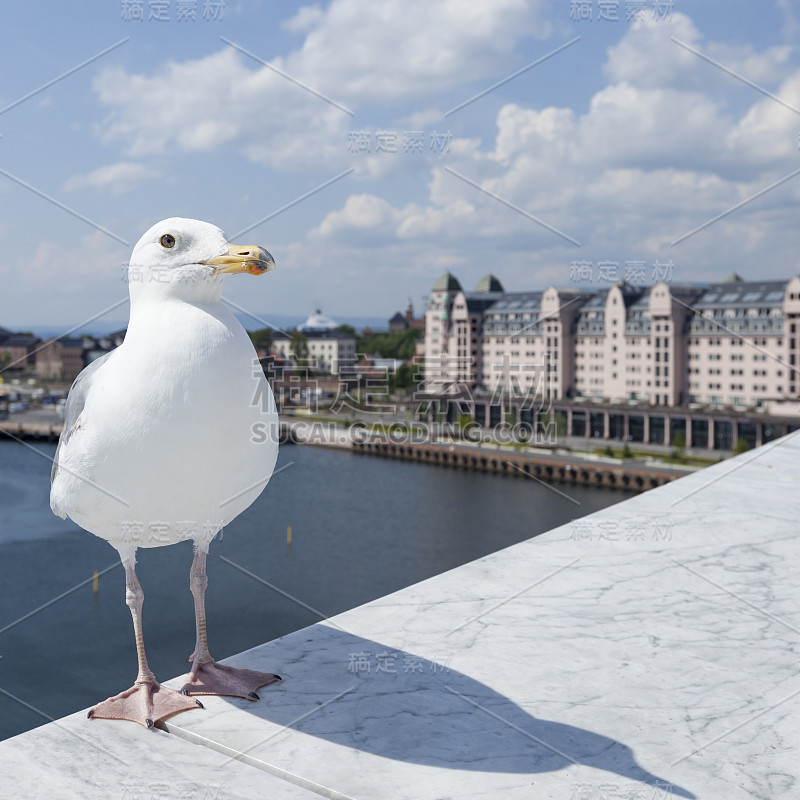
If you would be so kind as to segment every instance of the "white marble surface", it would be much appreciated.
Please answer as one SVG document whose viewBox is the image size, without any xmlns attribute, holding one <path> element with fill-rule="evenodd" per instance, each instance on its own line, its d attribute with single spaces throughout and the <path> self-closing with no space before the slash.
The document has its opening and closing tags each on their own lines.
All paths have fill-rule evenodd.
<svg viewBox="0 0 800 800">
<path fill-rule="evenodd" d="M 318 794 L 238 762 L 223 766 L 217 753 L 188 743 L 159 729 L 148 730 L 127 721 L 87 720 L 85 710 L 0 743 L 0 796 L 5 800 L 218 800 L 249 800 L 253 798 L 268 798 L 276 800 L 313 800 Z M 185 713 L 203 713 L 199 710 Z"/>
<path fill-rule="evenodd" d="M 566 526 L 238 656 L 232 662 L 282 673 L 285 682 L 265 690 L 257 705 L 212 698 L 207 714 L 174 716 L 167 728 L 177 735 L 201 734 L 227 752 L 244 751 L 249 762 L 263 769 L 287 769 L 355 798 L 537 797 L 570 798 L 795 798 L 799 796 L 800 684 L 800 581 L 796 564 L 800 553 L 800 439 L 796 434 Z"/>
<path fill-rule="evenodd" d="M 800 433 L 794 435 L 641 495 L 530 540 L 242 654 L 227 662 L 280 673 L 285 681 L 262 689 L 260 702 L 204 697 L 206 710 L 174 716 L 155 740 L 132 724 L 108 723 L 108 733 L 156 750 L 160 765 L 169 763 L 171 748 L 193 748 L 198 762 L 223 774 L 271 780 L 283 788 L 331 798 L 442 800 L 446 798 L 550 798 L 568 800 L 665 800 L 679 797 L 721 800 L 800 797 L 800 572 Z M 49 725 L 62 769 L 79 783 L 82 763 L 69 770 L 68 741 Z M 0 767 L 9 750 L 44 734 L 34 731 L 0 745 Z M 241 783 L 229 796 L 265 796 Z"/>
</svg>

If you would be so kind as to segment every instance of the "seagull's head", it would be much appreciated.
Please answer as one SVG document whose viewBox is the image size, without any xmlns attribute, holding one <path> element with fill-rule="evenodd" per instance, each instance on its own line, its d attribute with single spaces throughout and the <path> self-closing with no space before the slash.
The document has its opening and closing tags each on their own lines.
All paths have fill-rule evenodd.
<svg viewBox="0 0 800 800">
<path fill-rule="evenodd" d="M 252 245 L 231 245 L 217 226 L 197 220 L 176 217 L 163 220 L 150 228 L 139 240 L 133 250 L 128 271 L 128 279 L 132 296 L 140 292 L 190 299 L 212 299 L 220 297 L 224 275 L 238 273 L 260 275 L 275 268 L 274 258 L 263 247 Z"/>
</svg>

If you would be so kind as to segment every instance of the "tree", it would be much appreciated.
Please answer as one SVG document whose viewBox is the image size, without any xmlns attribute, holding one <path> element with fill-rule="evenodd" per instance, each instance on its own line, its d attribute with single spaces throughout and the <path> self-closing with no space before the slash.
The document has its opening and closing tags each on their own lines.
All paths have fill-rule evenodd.
<svg viewBox="0 0 800 800">
<path fill-rule="evenodd" d="M 737 440 L 734 451 L 737 455 L 752 449 L 746 439 L 739 437 Z"/>
<path fill-rule="evenodd" d="M 686 446 L 686 440 L 685 435 L 681 432 L 676 432 L 672 438 L 671 445 L 676 448 L 681 449 Z"/>
<path fill-rule="evenodd" d="M 393 358 L 405 360 L 412 358 L 415 353 L 417 341 L 425 334 L 421 329 L 409 329 L 401 333 L 392 333 L 384 332 L 368 334 L 357 339 L 357 352 L 366 354 L 376 353 L 385 358 Z"/>
<path fill-rule="evenodd" d="M 544 426 L 547 431 L 554 430 L 556 436 L 565 436 L 567 425 L 567 418 L 565 412 L 555 411 L 549 409 L 545 418 Z"/>
<path fill-rule="evenodd" d="M 460 437 L 463 438 L 465 430 L 473 423 L 472 417 L 466 414 L 461 414 L 456 421 L 456 424 L 458 431 Z"/>
<path fill-rule="evenodd" d="M 268 352 L 271 350 L 273 339 L 271 328 L 263 328 L 252 332 L 248 332 L 254 347 L 257 351 L 262 350 Z"/>
<path fill-rule="evenodd" d="M 403 390 L 409 390 L 414 388 L 414 373 L 413 368 L 406 363 L 402 363 L 395 372 L 390 377 L 390 391 Z"/>
<path fill-rule="evenodd" d="M 340 324 L 334 329 L 347 334 L 351 336 L 356 339 L 358 338 L 357 333 L 354 327 L 348 324 Z"/>
<path fill-rule="evenodd" d="M 299 365 L 307 363 L 309 356 L 308 338 L 301 331 L 295 331 L 291 334 L 290 341 L 290 349 L 294 357 L 296 363 Z"/>
</svg>

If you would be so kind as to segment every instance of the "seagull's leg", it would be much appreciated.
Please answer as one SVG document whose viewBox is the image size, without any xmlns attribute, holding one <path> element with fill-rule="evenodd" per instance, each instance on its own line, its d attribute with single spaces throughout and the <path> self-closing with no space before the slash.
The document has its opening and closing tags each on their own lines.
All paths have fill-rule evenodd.
<svg viewBox="0 0 800 800">
<path fill-rule="evenodd" d="M 125 564 L 126 576 L 126 602 L 131 612 L 134 630 L 138 664 L 138 675 L 135 684 L 151 684 L 157 682 L 155 676 L 149 668 L 147 661 L 143 640 L 142 613 L 144 594 L 135 572 L 134 565 L 130 562 Z"/>
<path fill-rule="evenodd" d="M 190 573 L 190 590 L 194 599 L 196 623 L 196 643 L 195 650 L 191 658 L 193 665 L 192 676 L 197 671 L 193 668 L 204 664 L 214 662 L 208 649 L 207 640 L 206 618 L 204 597 L 208 582 L 206 568 L 207 552 L 200 547 L 196 547 Z"/>
<path fill-rule="evenodd" d="M 204 597 L 208 581 L 206 571 L 207 549 L 200 545 L 196 545 L 194 558 L 190 572 L 190 589 L 194 598 L 196 622 L 196 645 L 194 653 L 190 658 L 192 665 L 188 680 L 181 691 L 188 695 L 224 695 L 259 700 L 255 690 L 270 683 L 280 680 L 280 676 L 248 669 L 241 669 L 217 664 L 210 654 L 207 642 L 206 617 Z"/>
<path fill-rule="evenodd" d="M 92 708 L 87 715 L 91 718 L 122 719 L 138 722 L 148 728 L 153 727 L 156 722 L 177 712 L 203 706 L 198 702 L 186 697 L 181 693 L 161 686 L 148 665 L 143 641 L 142 618 L 142 610 L 144 594 L 135 572 L 133 555 L 122 558 L 126 573 L 126 602 L 132 613 L 138 663 L 138 673 L 134 686 L 116 696 L 110 698 Z"/>
</svg>

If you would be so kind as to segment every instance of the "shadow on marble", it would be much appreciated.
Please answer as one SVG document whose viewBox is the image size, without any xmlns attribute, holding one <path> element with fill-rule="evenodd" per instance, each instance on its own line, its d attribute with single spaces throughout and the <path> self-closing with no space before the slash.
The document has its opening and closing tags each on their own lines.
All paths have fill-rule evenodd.
<svg viewBox="0 0 800 800">
<path fill-rule="evenodd" d="M 281 739 L 293 730 L 333 743 L 393 760 L 449 769 L 532 774 L 556 771 L 575 765 L 586 765 L 690 799 L 696 795 L 639 766 L 632 747 L 603 734 L 537 715 L 534 667 L 521 682 L 517 695 L 531 698 L 525 708 L 486 685 L 442 663 L 318 624 L 301 644 L 298 633 L 282 639 L 279 650 L 266 645 L 225 661 L 233 665 L 280 672 L 285 680 L 262 690 L 260 702 L 231 701 L 237 715 L 243 710 L 270 723 L 290 729 L 285 732 L 268 727 L 246 726 L 248 733 L 242 734 L 240 715 L 225 722 L 226 711 L 208 722 L 220 743 L 257 757 L 268 751 L 281 750 Z M 204 715 L 177 715 L 173 723 L 191 730 L 202 730 Z M 284 664 L 273 663 L 277 652 L 287 659 Z M 254 730 L 264 736 L 252 740 Z"/>
</svg>

